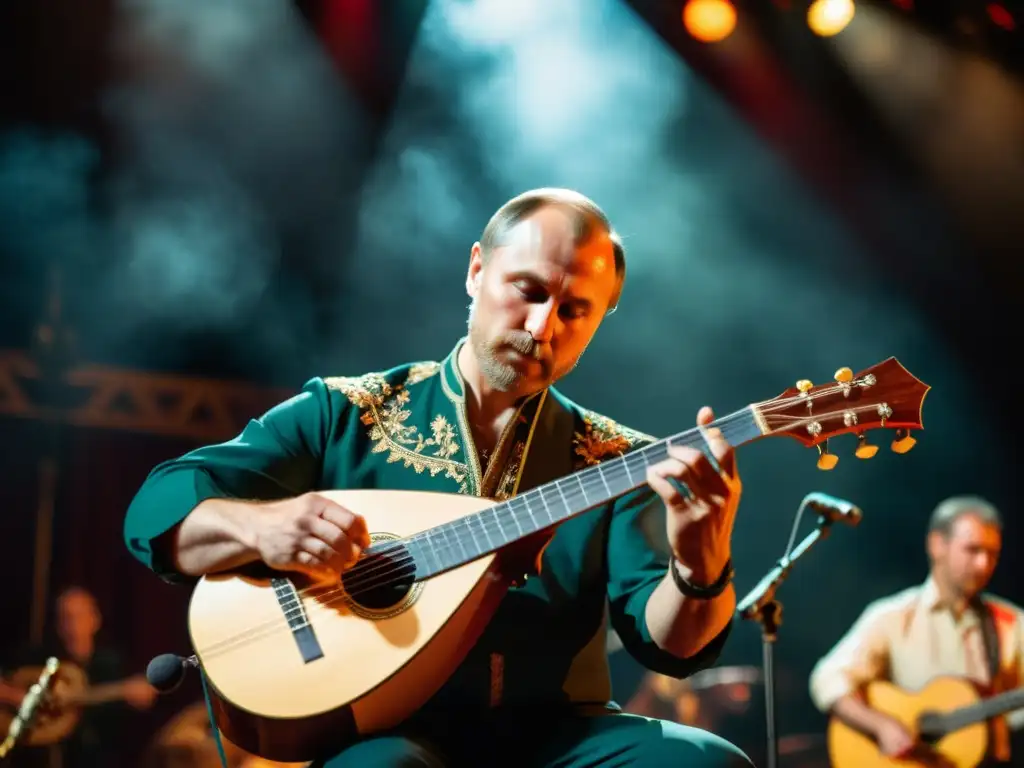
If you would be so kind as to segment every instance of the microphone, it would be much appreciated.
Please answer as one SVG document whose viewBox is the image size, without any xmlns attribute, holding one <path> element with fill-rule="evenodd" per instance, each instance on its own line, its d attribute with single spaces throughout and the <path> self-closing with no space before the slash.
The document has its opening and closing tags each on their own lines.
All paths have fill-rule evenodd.
<svg viewBox="0 0 1024 768">
<path fill-rule="evenodd" d="M 811 509 L 831 522 L 841 522 L 850 526 L 856 526 L 861 522 L 863 515 L 861 509 L 849 501 L 818 492 L 811 492 L 803 500 L 803 506 Z"/>
<path fill-rule="evenodd" d="M 182 682 L 189 667 L 198 667 L 199 663 L 196 655 L 186 658 L 175 654 L 167 653 L 153 658 L 148 665 L 146 671 L 146 678 L 151 686 L 161 693 L 169 693 L 176 689 Z"/>
</svg>

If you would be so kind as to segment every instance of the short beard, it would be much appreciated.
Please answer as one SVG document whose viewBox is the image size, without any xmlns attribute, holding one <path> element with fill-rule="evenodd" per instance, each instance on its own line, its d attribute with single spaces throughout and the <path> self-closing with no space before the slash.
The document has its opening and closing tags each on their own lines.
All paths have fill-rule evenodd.
<svg viewBox="0 0 1024 768">
<path fill-rule="evenodd" d="M 505 334 L 493 339 L 488 339 L 474 321 L 475 315 L 475 300 L 470 304 L 468 323 L 469 341 L 476 360 L 481 372 L 489 386 L 496 391 L 507 392 L 513 389 L 521 378 L 521 373 L 513 366 L 499 359 L 499 351 L 502 346 L 508 346 L 527 356 L 535 356 L 539 350 L 531 335 L 525 331 Z"/>
</svg>

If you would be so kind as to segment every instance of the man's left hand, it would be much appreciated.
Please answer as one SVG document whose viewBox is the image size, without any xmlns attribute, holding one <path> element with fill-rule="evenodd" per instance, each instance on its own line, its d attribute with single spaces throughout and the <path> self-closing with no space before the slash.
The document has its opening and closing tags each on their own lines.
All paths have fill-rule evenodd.
<svg viewBox="0 0 1024 768">
<path fill-rule="evenodd" d="M 702 450 L 682 445 L 668 447 L 668 458 L 650 467 L 647 472 L 647 482 L 665 502 L 668 540 L 676 557 L 690 573 L 686 576 L 696 585 L 707 586 L 719 578 L 731 557 L 731 537 L 742 490 L 742 484 L 737 470 L 734 451 L 717 428 L 707 428 L 705 434 L 714 464 Z M 711 408 L 705 406 L 698 413 L 697 424 L 702 427 L 715 420 Z"/>
</svg>

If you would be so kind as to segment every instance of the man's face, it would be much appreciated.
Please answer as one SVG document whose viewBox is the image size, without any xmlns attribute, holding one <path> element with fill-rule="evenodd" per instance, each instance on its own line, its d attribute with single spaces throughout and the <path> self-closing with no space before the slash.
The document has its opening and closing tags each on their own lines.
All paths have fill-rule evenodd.
<svg viewBox="0 0 1024 768">
<path fill-rule="evenodd" d="M 583 245 L 575 246 L 572 223 L 566 211 L 549 205 L 518 224 L 510 233 L 507 244 L 495 249 L 485 266 L 479 245 L 473 247 L 466 288 L 473 300 L 469 319 L 469 340 L 476 359 L 491 388 L 521 396 L 541 390 L 571 371 L 594 335 L 618 288 L 613 245 L 606 233 L 597 233 Z"/>
<path fill-rule="evenodd" d="M 990 581 L 998 561 L 1001 549 L 1001 533 L 998 527 L 986 523 L 975 514 L 966 514 L 957 518 L 947 538 L 938 532 L 929 535 L 929 548 L 932 559 L 943 580 L 963 597 L 969 599 L 983 590 Z"/>
<path fill-rule="evenodd" d="M 72 590 L 61 596 L 57 609 L 58 632 L 65 642 L 81 641 L 93 637 L 100 628 L 100 617 L 98 609 L 92 596 L 79 590 Z"/>
</svg>

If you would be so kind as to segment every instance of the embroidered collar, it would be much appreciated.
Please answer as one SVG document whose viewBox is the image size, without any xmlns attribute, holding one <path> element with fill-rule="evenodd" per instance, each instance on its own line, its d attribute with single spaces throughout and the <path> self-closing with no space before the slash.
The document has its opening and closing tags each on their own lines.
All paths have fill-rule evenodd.
<svg viewBox="0 0 1024 768">
<path fill-rule="evenodd" d="M 442 386 L 444 391 L 453 402 L 460 404 L 464 401 L 465 393 L 464 382 L 458 364 L 458 355 L 463 345 L 467 340 L 465 336 L 458 340 L 453 349 L 442 362 L 441 368 Z"/>
</svg>

